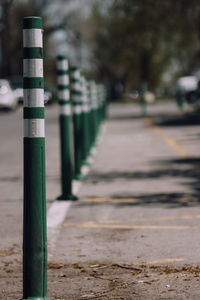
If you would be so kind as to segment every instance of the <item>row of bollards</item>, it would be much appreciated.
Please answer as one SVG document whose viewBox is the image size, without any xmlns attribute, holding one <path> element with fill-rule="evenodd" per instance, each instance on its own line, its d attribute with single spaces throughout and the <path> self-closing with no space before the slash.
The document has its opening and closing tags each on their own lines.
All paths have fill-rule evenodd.
<svg viewBox="0 0 200 300">
<path fill-rule="evenodd" d="M 78 198 L 73 195 L 72 191 L 73 169 L 72 149 L 71 126 L 71 112 L 70 95 L 69 82 L 70 84 L 69 77 L 69 65 L 67 60 L 65 56 L 61 55 L 57 57 L 57 78 L 58 94 L 58 98 L 60 110 L 59 120 L 60 128 L 60 142 L 61 164 L 61 184 L 62 194 L 58 198 L 58 200 L 75 200 Z"/>
<path fill-rule="evenodd" d="M 42 20 L 38 17 L 25 17 L 23 24 L 23 40 L 24 62 L 23 66 L 24 112 L 24 208 L 23 231 L 23 299 L 32 300 L 48 300 L 47 293 L 47 247 L 46 224 L 46 208 L 45 143 L 44 97 L 43 61 Z M 97 140 L 100 130 L 101 125 L 106 116 L 106 94 L 105 87 L 101 84 L 97 84 L 93 81 L 88 81 L 78 68 L 70 65 L 65 55 L 59 55 L 57 58 L 57 75 L 58 97 L 60 112 L 59 118 L 60 132 L 61 174 L 61 195 L 57 200 L 77 200 L 72 188 L 73 179 L 82 179 L 83 177 L 81 170 L 84 165 L 88 164 L 88 159 Z"/>
<path fill-rule="evenodd" d="M 87 81 L 84 76 L 77 67 L 72 66 L 70 69 L 71 95 L 73 115 L 74 137 L 74 179 L 82 179 L 81 168 L 84 164 L 87 164 L 87 160 L 90 154 L 91 149 L 95 145 L 96 139 L 99 133 L 100 126 L 102 122 L 105 118 L 105 89 L 103 85 L 97 84 L 93 81 Z"/>
<path fill-rule="evenodd" d="M 60 110 L 60 130 L 61 152 L 61 172 L 62 194 L 57 198 L 60 200 L 77 200 L 77 197 L 72 194 L 72 180 L 77 179 L 79 180 L 83 178 L 81 171 L 82 166 L 88 164 L 88 157 L 90 156 L 92 147 L 95 145 L 96 139 L 99 133 L 100 126 L 105 118 L 105 89 L 103 85 L 87 80 L 78 68 L 73 66 L 69 66 L 68 58 L 62 54 L 57 57 L 57 72 L 58 94 Z M 72 148 L 74 151 L 74 156 L 72 156 Z"/>
</svg>

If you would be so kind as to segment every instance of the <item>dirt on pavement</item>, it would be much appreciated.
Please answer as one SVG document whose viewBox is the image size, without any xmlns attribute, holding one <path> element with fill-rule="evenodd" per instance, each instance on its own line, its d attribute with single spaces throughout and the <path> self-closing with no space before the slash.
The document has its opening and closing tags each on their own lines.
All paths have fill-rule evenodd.
<svg viewBox="0 0 200 300">
<path fill-rule="evenodd" d="M 200 299 L 199 217 L 199 117 L 192 123 L 185 114 L 177 115 L 173 105 L 167 104 L 163 107 L 156 105 L 152 110 L 152 119 L 155 124 L 149 124 L 131 107 L 119 106 L 112 107 L 111 116 L 105 137 L 92 171 L 83 185 L 80 195 L 81 201 L 71 206 L 60 232 L 54 257 L 49 254 L 48 271 L 48 295 L 51 300 L 88 300 L 93 299 L 158 300 L 162 299 L 195 300 Z M 19 178 L 22 163 L 19 159 L 22 151 L 19 145 L 18 155 L 10 154 L 9 149 L 13 149 L 19 139 L 14 130 L 15 124 L 6 118 L 1 120 L 1 127 L 6 128 L 2 150 L 3 175 L 1 179 L 1 235 L 0 258 L 0 300 L 18 300 L 22 298 L 22 204 L 21 195 L 22 183 Z M 47 203 L 49 207 L 59 191 L 58 158 L 58 137 L 56 129 L 57 123 L 55 115 L 55 108 L 50 108 L 48 113 L 47 124 L 48 139 L 47 146 Z M 183 150 L 192 153 L 193 157 L 182 157 L 179 152 Z M 21 119 L 20 115 L 14 115 L 19 124 Z"/>
<path fill-rule="evenodd" d="M 161 264 L 154 262 L 142 262 L 135 264 L 102 263 L 94 262 L 67 264 L 53 261 L 48 263 L 48 295 L 50 299 L 69 300 L 88 300 L 93 299 L 106 300 L 111 299 L 115 300 L 120 299 L 128 300 L 171 299 L 178 299 L 182 300 L 187 299 L 199 299 L 200 291 L 200 265 L 180 265 L 176 263 Z M 0 277 L 0 299 L 5 300 L 22 299 L 22 262 L 18 259 L 22 253 L 16 244 L 12 247 L 0 251 L 1 264 Z M 18 258 L 11 258 L 16 256 L 18 252 Z"/>
</svg>

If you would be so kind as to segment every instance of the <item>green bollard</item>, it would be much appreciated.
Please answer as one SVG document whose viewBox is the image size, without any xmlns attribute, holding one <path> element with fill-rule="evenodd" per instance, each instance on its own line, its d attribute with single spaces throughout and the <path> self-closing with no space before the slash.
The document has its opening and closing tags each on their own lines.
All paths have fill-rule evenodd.
<svg viewBox="0 0 200 300">
<path fill-rule="evenodd" d="M 140 95 L 141 107 L 143 116 L 146 116 L 147 112 L 147 103 L 145 98 L 145 94 L 147 90 L 147 83 L 145 82 L 143 82 L 140 90 Z"/>
<path fill-rule="evenodd" d="M 101 126 L 102 120 L 102 95 L 101 84 L 99 84 L 97 85 L 98 99 L 98 115 L 99 127 Z"/>
<path fill-rule="evenodd" d="M 89 131 L 89 138 L 88 155 L 92 154 L 91 153 L 91 150 L 93 142 L 93 130 L 92 113 L 92 105 L 91 88 L 91 81 L 87 81 L 87 91 L 88 107 L 88 115 Z"/>
<path fill-rule="evenodd" d="M 90 129 L 90 150 L 91 152 L 94 142 L 95 131 L 94 124 L 94 115 L 93 98 L 93 86 L 92 81 L 89 81 L 89 93 L 90 109 L 89 121 L 90 127 L 89 125 Z"/>
<path fill-rule="evenodd" d="M 104 122 L 107 116 L 107 96 L 106 89 L 105 85 L 102 85 L 102 91 L 103 105 L 103 109 L 102 107 L 103 111 L 103 120 Z"/>
<path fill-rule="evenodd" d="M 45 135 L 44 112 L 44 90 L 43 67 L 42 23 L 41 17 L 25 17 L 23 23 L 23 34 L 24 60 L 23 69 L 24 77 L 23 81 L 24 95 L 24 206 L 23 229 L 23 299 L 32 300 L 45 300 L 50 299 L 46 297 L 47 290 L 47 249 L 46 226 L 46 194 L 45 171 Z"/>
<path fill-rule="evenodd" d="M 184 110 L 184 95 L 183 91 L 179 90 L 177 90 L 176 96 L 176 100 L 178 108 L 182 111 Z"/>
<path fill-rule="evenodd" d="M 60 128 L 60 135 L 61 169 L 61 182 L 62 194 L 56 199 L 61 200 L 79 200 L 72 192 L 73 169 L 71 147 L 72 147 L 71 142 L 71 107 L 70 103 L 69 82 L 69 66 L 67 58 L 63 55 L 59 55 L 57 58 L 57 75 L 58 91 L 58 95 L 60 110 L 59 122 Z"/>
<path fill-rule="evenodd" d="M 88 138 L 87 145 L 87 159 L 89 158 L 90 154 L 91 141 L 90 124 L 91 107 L 90 98 L 90 92 L 89 87 L 90 85 L 88 80 L 85 80 L 86 86 L 86 91 L 85 89 L 87 102 L 87 140 Z"/>
<path fill-rule="evenodd" d="M 100 101 L 99 94 L 99 88 L 97 83 L 95 87 L 96 89 L 96 114 L 97 130 L 97 138 L 99 134 L 100 120 L 100 112 L 99 114 L 100 108 L 100 103 L 99 99 Z"/>
<path fill-rule="evenodd" d="M 74 145 L 74 178 L 78 180 L 82 179 L 84 178 L 81 173 L 82 161 L 82 144 L 83 140 L 82 131 L 82 95 L 80 79 L 80 70 L 76 67 L 71 67 L 70 70 L 70 83 L 71 95 L 73 111 L 73 123 Z"/>
<path fill-rule="evenodd" d="M 89 108 L 88 97 L 87 86 L 87 82 L 84 76 L 82 74 L 81 78 L 82 94 L 82 114 L 83 138 L 83 144 L 82 142 L 83 150 L 83 157 L 82 155 L 83 163 L 84 165 L 88 165 L 87 159 L 89 154 L 89 142 L 90 144 L 89 137 Z"/>
<path fill-rule="evenodd" d="M 95 83 L 94 81 L 90 81 L 90 92 L 91 110 L 90 119 L 91 137 L 91 147 L 95 146 L 96 135 L 97 131 L 96 113 L 96 92 Z"/>
<path fill-rule="evenodd" d="M 97 85 L 94 81 L 93 86 L 93 100 L 94 116 L 94 121 L 95 131 L 94 142 L 96 145 L 96 142 L 98 134 L 99 126 L 98 111 L 98 94 Z"/>
<path fill-rule="evenodd" d="M 102 121 L 105 121 L 106 117 L 106 90 L 104 85 L 102 83 L 101 87 L 102 97 Z"/>
<path fill-rule="evenodd" d="M 104 122 L 105 118 L 104 113 L 105 100 L 104 93 L 104 86 L 105 85 L 101 84 L 101 122 Z"/>
<path fill-rule="evenodd" d="M 98 103 L 98 125 L 99 129 L 100 129 L 102 121 L 102 88 L 101 84 L 98 84 L 97 87 Z"/>
</svg>

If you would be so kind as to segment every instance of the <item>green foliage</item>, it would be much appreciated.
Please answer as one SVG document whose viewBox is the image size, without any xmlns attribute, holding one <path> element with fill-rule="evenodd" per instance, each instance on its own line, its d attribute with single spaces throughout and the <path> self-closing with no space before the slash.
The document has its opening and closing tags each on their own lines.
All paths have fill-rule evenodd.
<svg viewBox="0 0 200 300">
<path fill-rule="evenodd" d="M 94 28 L 94 37 L 96 42 L 94 50 L 94 56 L 97 66 L 97 76 L 104 79 L 110 86 L 114 86 L 117 82 L 121 82 L 127 90 L 135 88 L 140 88 L 142 81 L 148 83 L 148 88 L 153 89 L 163 85 L 163 75 L 170 72 L 184 74 L 191 72 L 200 62 L 200 47 L 199 43 L 200 27 L 200 8 L 198 0 L 191 0 L 189 1 L 183 0 L 114 0 L 108 8 L 107 13 L 101 11 L 100 7 L 96 5 L 93 10 L 92 20 Z"/>
</svg>

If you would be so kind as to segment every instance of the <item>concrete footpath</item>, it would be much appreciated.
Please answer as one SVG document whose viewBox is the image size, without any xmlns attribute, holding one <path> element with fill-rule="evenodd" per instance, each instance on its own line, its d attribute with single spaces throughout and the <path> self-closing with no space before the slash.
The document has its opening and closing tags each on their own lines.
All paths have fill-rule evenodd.
<svg viewBox="0 0 200 300">
<path fill-rule="evenodd" d="M 56 196 L 59 192 L 59 167 L 55 166 L 57 158 L 57 149 L 52 135 L 48 142 L 48 148 L 52 146 L 55 151 L 51 150 L 47 154 L 47 158 L 51 158 L 47 171 L 47 195 L 48 217 L 52 216 L 50 210 L 54 211 L 56 218 L 48 227 L 49 260 L 48 271 L 48 294 L 51 299 L 73 300 L 88 299 L 139 299 L 143 300 L 156 299 L 200 299 L 200 293 L 200 184 L 200 115 L 192 112 L 180 113 L 174 103 L 151 105 L 147 111 L 147 116 L 141 116 L 140 106 L 127 104 L 126 105 L 116 104 L 109 107 L 108 118 L 102 135 L 100 144 L 89 173 L 78 188 L 79 201 L 54 204 L 50 191 Z M 1 283 L 0 299 L 19 299 L 22 294 L 21 263 L 21 250 L 10 249 L 10 255 L 6 255 L 6 250 L 0 252 L 0 262 L 3 267 Z M 56 126 L 52 119 L 49 125 L 54 134 Z M 53 115 L 51 107 L 46 117 Z"/>
<path fill-rule="evenodd" d="M 200 148 L 199 131 L 200 120 L 198 114 L 180 114 L 173 103 L 165 105 L 156 105 L 149 108 L 147 117 L 141 117 L 140 107 L 135 107 L 131 105 L 121 105 L 111 106 L 105 132 L 94 163 L 79 192 L 80 201 L 72 204 L 62 224 L 52 259 L 61 266 L 62 272 L 71 266 L 80 272 L 74 274 L 77 286 L 73 288 L 73 280 L 66 281 L 68 292 L 60 295 L 70 296 L 76 299 L 199 299 L 200 295 L 199 275 L 200 251 L 200 220 L 199 193 L 200 163 L 199 152 Z M 67 271 L 65 279 L 70 275 Z"/>
</svg>

